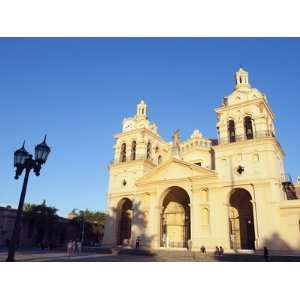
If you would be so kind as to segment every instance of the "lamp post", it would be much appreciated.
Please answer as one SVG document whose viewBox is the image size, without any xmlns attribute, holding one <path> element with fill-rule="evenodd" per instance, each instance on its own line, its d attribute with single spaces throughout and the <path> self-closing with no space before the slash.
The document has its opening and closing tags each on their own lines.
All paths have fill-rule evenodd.
<svg viewBox="0 0 300 300">
<path fill-rule="evenodd" d="M 82 219 L 82 228 L 81 241 L 82 246 L 84 242 L 85 225 L 84 212 L 83 210 Z"/>
<path fill-rule="evenodd" d="M 26 192 L 30 171 L 33 170 L 37 177 L 40 175 L 41 166 L 45 163 L 50 152 L 50 147 L 46 143 L 46 134 L 43 142 L 35 146 L 35 159 L 33 159 L 33 156 L 27 152 L 25 148 L 24 149 L 25 141 L 22 146 L 22 147 L 14 152 L 14 167 L 16 167 L 16 172 L 15 179 L 18 179 L 21 174 L 25 169 L 25 174 L 21 193 L 18 208 L 13 231 L 9 246 L 8 256 L 6 261 L 11 262 L 15 260 L 15 253 L 16 245 L 19 239 L 21 225 L 21 221 Z"/>
</svg>

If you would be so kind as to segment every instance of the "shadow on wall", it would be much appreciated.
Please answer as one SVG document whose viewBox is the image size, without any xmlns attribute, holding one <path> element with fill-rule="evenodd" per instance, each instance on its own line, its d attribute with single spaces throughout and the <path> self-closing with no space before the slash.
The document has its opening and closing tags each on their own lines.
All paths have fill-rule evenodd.
<svg viewBox="0 0 300 300">
<path fill-rule="evenodd" d="M 110 233 L 116 235 L 111 237 L 106 237 L 106 240 L 112 241 L 112 245 L 104 244 L 102 245 L 107 246 L 117 246 L 117 245 L 136 247 L 136 241 L 139 237 L 139 248 L 150 248 L 153 241 L 156 235 L 150 235 L 146 234 L 148 223 L 148 212 L 141 209 L 141 202 L 133 202 L 132 209 L 131 232 L 130 239 L 127 245 L 125 244 L 122 245 L 120 242 L 121 226 L 125 222 L 122 222 L 122 208 L 118 207 L 119 208 L 111 208 L 112 213 L 113 217 L 109 215 L 106 216 L 105 229 L 106 234 Z"/>
<path fill-rule="evenodd" d="M 145 248 L 150 248 L 153 241 L 155 237 L 155 235 L 150 235 L 146 234 L 146 232 L 148 225 L 148 212 L 141 209 L 141 202 L 134 202 L 133 205 L 133 219 L 131 237 L 131 244 L 134 248 L 137 237 L 140 241 L 140 247 Z"/>
<path fill-rule="evenodd" d="M 298 250 L 293 248 L 290 245 L 282 239 L 278 233 L 273 233 L 273 234 L 270 238 L 264 239 L 264 240 L 263 244 L 269 249 L 275 251 L 280 251 L 295 252 Z M 278 250 L 279 249 L 281 250 Z M 298 251 L 299 253 L 299 250 Z"/>
</svg>

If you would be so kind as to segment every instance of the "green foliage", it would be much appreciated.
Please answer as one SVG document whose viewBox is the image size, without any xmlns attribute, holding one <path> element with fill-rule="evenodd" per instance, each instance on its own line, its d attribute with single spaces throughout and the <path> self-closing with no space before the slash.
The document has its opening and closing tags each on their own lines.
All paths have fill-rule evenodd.
<svg viewBox="0 0 300 300">
<path fill-rule="evenodd" d="M 83 210 L 72 209 L 72 214 L 76 215 L 76 216 L 73 220 L 74 223 L 78 225 L 78 230 L 84 228 L 84 241 L 87 243 L 99 243 L 102 238 L 104 231 L 104 229 L 106 214 L 102 212 L 98 211 L 93 212 L 87 209 L 83 211 Z"/>
<path fill-rule="evenodd" d="M 42 204 L 36 204 L 26 203 L 24 207 L 23 214 L 23 219 L 29 226 L 29 230 L 33 238 L 33 244 L 39 244 L 45 241 L 50 242 L 56 233 L 62 230 L 60 225 L 58 222 L 59 218 L 57 214 L 57 210 L 55 207 L 51 207 L 46 205 L 45 199 Z"/>
</svg>

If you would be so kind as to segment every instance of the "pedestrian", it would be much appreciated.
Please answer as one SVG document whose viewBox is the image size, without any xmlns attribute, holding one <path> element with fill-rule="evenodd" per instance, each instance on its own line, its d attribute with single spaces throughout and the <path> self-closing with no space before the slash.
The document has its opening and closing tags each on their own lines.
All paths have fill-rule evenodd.
<svg viewBox="0 0 300 300">
<path fill-rule="evenodd" d="M 77 255 L 78 251 L 77 244 L 78 240 L 76 240 L 72 243 L 74 243 L 73 248 L 73 254 L 76 255 Z"/>
<path fill-rule="evenodd" d="M 82 250 L 82 245 L 80 241 L 77 241 L 76 246 L 77 250 L 77 254 L 80 255 Z"/>
<path fill-rule="evenodd" d="M 136 239 L 136 243 L 135 248 L 138 249 L 140 245 L 140 239 L 138 236 Z"/>
<path fill-rule="evenodd" d="M 220 252 L 219 248 L 220 247 L 216 246 L 215 251 L 215 256 L 219 256 Z"/>
<path fill-rule="evenodd" d="M 67 244 L 67 256 L 71 256 L 72 254 L 72 242 L 70 239 L 69 242 Z"/>
<path fill-rule="evenodd" d="M 264 248 L 264 258 L 266 262 L 269 261 L 269 251 L 267 247 L 265 245 Z"/>
<path fill-rule="evenodd" d="M 219 249 L 219 255 L 222 256 L 223 256 L 224 252 L 224 250 L 222 246 L 220 246 Z"/>
<path fill-rule="evenodd" d="M 72 241 L 72 250 L 71 253 L 72 251 L 72 256 L 74 256 L 76 252 L 76 241 L 74 241 L 76 240 Z"/>
<path fill-rule="evenodd" d="M 205 254 L 206 253 L 206 249 L 204 245 L 202 245 L 200 249 L 202 254 Z"/>
</svg>

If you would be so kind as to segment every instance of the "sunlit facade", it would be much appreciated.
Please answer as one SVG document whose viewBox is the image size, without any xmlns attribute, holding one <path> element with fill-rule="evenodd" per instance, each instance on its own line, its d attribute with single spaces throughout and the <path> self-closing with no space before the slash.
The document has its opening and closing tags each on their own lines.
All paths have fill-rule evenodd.
<svg viewBox="0 0 300 300">
<path fill-rule="evenodd" d="M 235 74 L 235 86 L 231 94 L 223 99 L 221 106 L 215 109 L 217 135 L 216 139 L 205 138 L 199 130 L 195 129 L 188 140 L 180 141 L 178 131 L 174 132 L 172 142 L 165 141 L 159 134 L 156 124 L 149 121 L 147 104 L 142 100 L 137 106 L 137 111 L 134 117 L 124 119 L 122 132 L 115 135 L 114 160 L 109 166 L 108 213 L 103 244 L 111 246 L 122 245 L 134 246 L 139 236 L 141 246 L 153 248 L 190 248 L 198 251 L 202 245 L 208 249 L 213 249 L 217 246 L 223 246 L 224 250 L 260 249 L 266 246 L 275 250 L 300 250 L 300 203 L 295 192 L 295 188 L 290 178 L 285 174 L 284 163 L 284 153 L 276 137 L 273 114 L 266 96 L 250 84 L 248 73 L 241 68 Z"/>
</svg>

